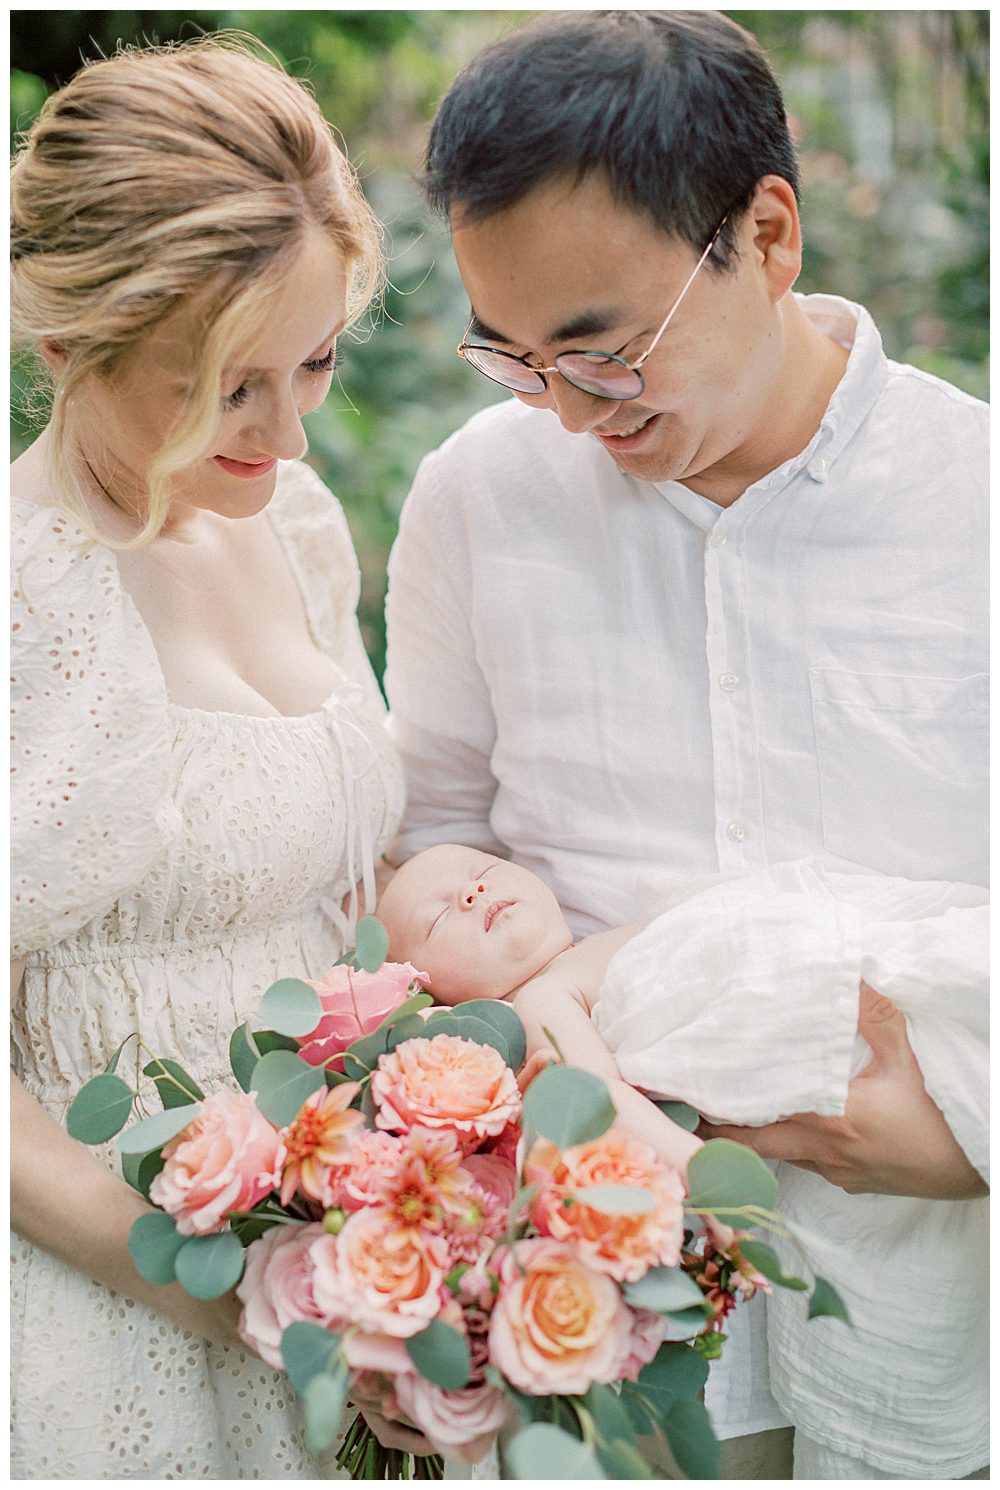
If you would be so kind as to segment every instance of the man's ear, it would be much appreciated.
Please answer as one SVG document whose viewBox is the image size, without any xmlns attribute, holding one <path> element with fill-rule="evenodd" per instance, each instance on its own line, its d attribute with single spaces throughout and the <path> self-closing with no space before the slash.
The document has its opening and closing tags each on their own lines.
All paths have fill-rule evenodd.
<svg viewBox="0 0 1000 1490">
<path fill-rule="evenodd" d="M 793 186 L 782 177 L 768 174 L 758 182 L 748 215 L 749 231 L 767 282 L 772 301 L 776 303 L 792 289 L 801 269 L 802 245 L 798 207 Z"/>
</svg>

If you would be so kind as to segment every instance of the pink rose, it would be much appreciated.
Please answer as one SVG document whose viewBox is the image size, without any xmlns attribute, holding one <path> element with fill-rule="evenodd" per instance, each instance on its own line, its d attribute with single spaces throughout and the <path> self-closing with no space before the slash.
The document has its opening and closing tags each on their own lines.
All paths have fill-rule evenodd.
<svg viewBox="0 0 1000 1490">
<path fill-rule="evenodd" d="M 452 1129 L 470 1149 L 482 1138 L 499 1135 L 520 1112 L 521 1100 L 515 1076 L 494 1048 L 456 1036 L 443 1034 L 430 1038 L 416 1037 L 403 1042 L 391 1053 L 381 1056 L 370 1086 L 377 1110 L 376 1126 L 402 1132 L 415 1126 Z"/>
<path fill-rule="evenodd" d="M 452 1263 L 444 1239 L 412 1227 L 402 1226 L 389 1208 L 373 1207 L 351 1213 L 336 1239 L 326 1235 L 313 1244 L 312 1254 L 315 1265 L 314 1291 L 318 1304 L 333 1314 L 348 1313 L 352 1322 L 364 1331 L 404 1338 L 420 1331 L 441 1311 L 441 1289 Z"/>
<path fill-rule="evenodd" d="M 324 1234 L 320 1224 L 294 1225 L 277 1224 L 248 1247 L 244 1274 L 236 1290 L 244 1305 L 239 1324 L 240 1335 L 261 1358 L 279 1369 L 284 1368 L 279 1344 L 283 1331 L 291 1323 L 304 1320 L 339 1329 L 346 1321 L 318 1305 L 312 1288 L 314 1267 L 310 1252 L 311 1245 Z"/>
<path fill-rule="evenodd" d="M 584 1265 L 567 1245 L 542 1237 L 518 1241 L 500 1260 L 500 1291 L 489 1320 L 490 1359 L 512 1385 L 531 1395 L 585 1393 L 593 1383 L 615 1381 L 620 1363 L 627 1359 L 633 1321 L 614 1281 Z"/>
<path fill-rule="evenodd" d="M 415 980 L 427 979 L 409 963 L 385 963 L 375 974 L 353 969 L 344 964 L 333 967 L 318 981 L 310 984 L 319 995 L 325 1013 L 315 1029 L 300 1039 L 300 1056 L 314 1066 L 329 1065 L 332 1070 L 343 1072 L 343 1052 L 352 1042 L 371 1032 L 408 997 Z"/>
<path fill-rule="evenodd" d="M 280 1135 L 261 1114 L 252 1095 L 225 1091 L 208 1096 L 192 1108 L 192 1120 L 163 1147 L 164 1169 L 152 1180 L 150 1200 L 174 1217 L 180 1234 L 201 1235 L 222 1230 L 231 1211 L 247 1211 L 278 1185 L 286 1150 Z"/>
<path fill-rule="evenodd" d="M 674 1266 L 679 1262 L 683 1233 L 684 1182 L 679 1174 L 664 1163 L 652 1148 L 623 1129 L 613 1128 L 594 1140 L 561 1150 L 543 1138 L 535 1143 L 523 1166 L 525 1183 L 539 1185 L 539 1192 L 531 1207 L 532 1218 L 540 1232 L 568 1243 L 587 1265 L 621 1282 L 638 1280 L 654 1265 Z M 606 1185 L 624 1185 L 646 1190 L 655 1200 L 651 1210 L 621 1215 L 609 1214 L 586 1204 L 586 1189 Z"/>
<path fill-rule="evenodd" d="M 617 1365 L 616 1374 L 620 1379 L 636 1380 L 640 1370 L 654 1358 L 666 1334 L 667 1320 L 665 1316 L 643 1309 L 631 1309 L 631 1332 L 627 1345 L 627 1355 Z"/>
<path fill-rule="evenodd" d="M 442 1319 L 466 1335 L 470 1351 L 472 1371 L 468 1384 L 461 1389 L 446 1390 L 434 1385 L 418 1373 L 410 1373 L 396 1379 L 396 1389 L 399 1409 L 429 1438 L 440 1453 L 453 1453 L 465 1464 L 475 1463 L 487 1453 L 499 1431 L 510 1419 L 513 1405 L 502 1387 L 491 1385 L 485 1378 L 484 1371 L 489 1359 L 487 1314 L 475 1308 L 468 1308 L 462 1313 L 453 1302 L 442 1310 Z"/>
<path fill-rule="evenodd" d="M 479 1186 L 495 1195 L 505 1208 L 509 1208 L 517 1189 L 517 1175 L 513 1162 L 497 1153 L 476 1153 L 467 1156 L 462 1165 L 473 1177 Z"/>
</svg>

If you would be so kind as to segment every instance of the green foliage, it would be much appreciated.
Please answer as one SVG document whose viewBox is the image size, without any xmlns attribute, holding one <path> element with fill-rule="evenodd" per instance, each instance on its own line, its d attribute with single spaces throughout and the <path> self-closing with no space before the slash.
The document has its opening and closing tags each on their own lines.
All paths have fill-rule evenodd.
<svg viewBox="0 0 1000 1490">
<path fill-rule="evenodd" d="M 128 1248 L 138 1271 L 143 1278 L 152 1283 L 166 1285 L 176 1280 L 175 1265 L 178 1254 L 188 1239 L 177 1232 L 173 1218 L 160 1212 L 140 1216 L 131 1226 L 128 1238 Z"/>
<path fill-rule="evenodd" d="M 656 1206 L 656 1198 L 650 1191 L 638 1186 L 619 1184 L 607 1184 L 576 1190 L 574 1198 L 581 1204 L 608 1215 L 635 1215 L 649 1213 Z"/>
<path fill-rule="evenodd" d="M 196 1083 L 175 1060 L 163 1058 L 155 1058 L 143 1068 L 143 1072 L 154 1081 L 163 1104 L 164 1110 L 189 1105 L 203 1100 L 205 1094 Z"/>
<path fill-rule="evenodd" d="M 280 1348 L 285 1369 L 294 1388 L 299 1395 L 304 1395 L 310 1383 L 316 1376 L 329 1370 L 340 1347 L 339 1337 L 319 1325 L 306 1321 L 296 1321 L 285 1328 L 282 1334 Z"/>
<path fill-rule="evenodd" d="M 319 1024 L 323 1013 L 323 1008 L 316 990 L 299 978 L 284 978 L 274 983 L 265 991 L 260 1004 L 260 1015 L 271 1029 L 288 1037 L 303 1037 L 311 1034 Z"/>
<path fill-rule="evenodd" d="M 454 1010 L 444 1013 L 436 1013 L 426 1020 L 422 1034 L 428 1039 L 438 1035 L 450 1035 L 494 1048 L 507 1064 L 511 1064 L 509 1048 L 506 1038 L 496 1023 L 465 1013 L 465 1006 L 457 1006 Z"/>
<path fill-rule="evenodd" d="M 158 1151 L 144 1154 L 123 1154 L 121 1158 L 122 1174 L 128 1184 L 148 1200 L 152 1181 L 164 1166 L 164 1160 Z"/>
<path fill-rule="evenodd" d="M 624 1295 L 628 1303 L 634 1307 L 648 1309 L 663 1313 L 682 1311 L 701 1306 L 704 1297 L 697 1283 L 678 1267 L 658 1267 L 650 1269 L 640 1280 L 624 1284 Z"/>
<path fill-rule="evenodd" d="M 684 1102 L 658 1099 L 653 1102 L 666 1116 L 678 1126 L 689 1132 L 693 1132 L 697 1128 L 701 1116 L 695 1108 Z"/>
<path fill-rule="evenodd" d="M 707 1410 L 699 1399 L 687 1399 L 675 1403 L 662 1422 L 662 1430 L 675 1460 L 683 1475 L 689 1479 L 714 1479 L 719 1477 L 720 1446 L 714 1434 Z"/>
<path fill-rule="evenodd" d="M 837 1319 L 850 1326 L 852 1322 L 846 1305 L 836 1289 L 829 1281 L 822 1278 L 816 1278 L 813 1291 L 810 1297 L 808 1312 L 808 1318 L 827 1317 Z"/>
<path fill-rule="evenodd" d="M 754 1224 L 755 1217 L 745 1214 L 745 1208 L 752 1207 L 772 1211 L 777 1197 L 777 1181 L 760 1157 L 745 1146 L 726 1139 L 711 1139 L 693 1155 L 688 1167 L 689 1196 L 687 1205 L 690 1210 L 707 1211 L 749 1225 Z"/>
<path fill-rule="evenodd" d="M 119 1133 L 129 1116 L 134 1098 L 133 1090 L 119 1077 L 108 1071 L 88 1080 L 76 1095 L 67 1113 L 66 1127 L 72 1137 L 85 1144 L 97 1144 L 107 1141 Z"/>
<path fill-rule="evenodd" d="M 144 1155 L 159 1149 L 188 1125 L 193 1116 L 190 1106 L 185 1105 L 155 1114 L 133 1125 L 118 1137 L 117 1145 L 122 1155 Z"/>
<path fill-rule="evenodd" d="M 329 1448 L 338 1435 L 341 1415 L 346 1402 L 349 1383 L 349 1370 L 343 1356 L 339 1352 L 330 1371 L 314 1378 L 305 1391 L 305 1437 L 307 1447 L 312 1454 L 319 1454 Z"/>
<path fill-rule="evenodd" d="M 225 1231 L 207 1236 L 194 1236 L 185 1239 L 175 1258 L 174 1267 L 177 1280 L 190 1295 L 202 1301 L 220 1297 L 234 1287 L 242 1275 L 245 1258 L 244 1248 L 238 1236 L 231 1231 Z"/>
<path fill-rule="evenodd" d="M 615 1122 L 616 1112 L 605 1083 L 588 1072 L 556 1064 L 544 1070 L 529 1086 L 524 1098 L 523 1111 L 524 1123 L 562 1148 L 589 1141 L 602 1135 Z"/>
<path fill-rule="evenodd" d="M 406 1338 L 405 1345 L 408 1355 L 419 1372 L 435 1385 L 447 1390 L 460 1389 L 468 1384 L 471 1374 L 471 1358 L 467 1341 L 463 1335 L 440 1319 L 433 1319 L 424 1331 Z"/>
<path fill-rule="evenodd" d="M 494 1027 L 503 1038 L 507 1062 L 514 1071 L 519 1070 L 526 1058 L 526 1040 L 523 1025 L 515 1010 L 508 1004 L 500 1000 L 473 999 L 456 1006 L 454 1012 L 461 1017 L 472 1017 Z"/>
<path fill-rule="evenodd" d="M 321 1068 L 311 1066 L 295 1053 L 285 1050 L 274 1050 L 263 1056 L 255 1068 L 253 1076 L 253 1088 L 257 1095 L 257 1105 L 262 1114 L 276 1126 L 283 1127 L 292 1122 L 307 1098 L 326 1083 Z"/>
<path fill-rule="evenodd" d="M 524 1427 L 512 1438 L 505 1451 L 505 1465 L 513 1479 L 546 1479 L 594 1480 L 607 1478 L 593 1448 L 553 1424 L 537 1422 Z"/>
<path fill-rule="evenodd" d="M 387 930 L 375 916 L 364 916 L 358 923 L 353 961 L 358 968 L 370 973 L 377 972 L 384 962 L 388 953 L 389 940 Z"/>
<path fill-rule="evenodd" d="M 777 1254 L 769 1244 L 756 1239 L 741 1239 L 739 1244 L 740 1252 L 753 1267 L 766 1278 L 778 1286 L 797 1291 L 805 1291 L 809 1286 L 807 1282 L 795 1276 L 785 1274 Z"/>
</svg>

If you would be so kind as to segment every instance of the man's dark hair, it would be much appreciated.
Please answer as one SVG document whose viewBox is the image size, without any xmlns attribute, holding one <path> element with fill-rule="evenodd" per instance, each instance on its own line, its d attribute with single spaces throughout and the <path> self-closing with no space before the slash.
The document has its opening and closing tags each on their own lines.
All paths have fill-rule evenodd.
<svg viewBox="0 0 1000 1490">
<path fill-rule="evenodd" d="M 768 173 L 784 177 L 798 193 L 798 168 L 780 91 L 760 44 L 744 29 L 718 13 L 631 11 L 562 13 L 526 24 L 487 48 L 460 73 L 441 104 L 432 128 L 426 156 L 424 183 L 432 206 L 446 216 L 456 207 L 471 220 L 481 220 L 516 203 L 543 181 L 564 173 L 579 179 L 604 171 L 614 197 L 701 252 L 727 211 L 731 216 L 717 246 L 718 262 L 727 262 L 733 241 L 730 229 L 750 205 L 756 183 Z"/>
</svg>

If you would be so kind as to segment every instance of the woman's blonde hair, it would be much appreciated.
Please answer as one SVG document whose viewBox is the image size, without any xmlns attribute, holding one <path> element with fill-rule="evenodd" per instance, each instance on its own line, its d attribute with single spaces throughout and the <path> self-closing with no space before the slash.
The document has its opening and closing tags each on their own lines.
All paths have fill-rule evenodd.
<svg viewBox="0 0 1000 1490">
<path fill-rule="evenodd" d="M 112 379 L 125 360 L 162 320 L 188 303 L 200 308 L 190 399 L 152 465 L 146 522 L 137 538 L 115 547 L 135 548 L 155 537 L 167 516 L 171 476 L 204 454 L 219 416 L 220 377 L 264 317 L 269 296 L 280 287 L 307 231 L 317 229 L 338 245 L 352 271 L 349 313 L 356 320 L 376 292 L 383 274 L 379 229 L 354 172 L 310 93 L 249 37 L 226 34 L 168 46 L 121 49 L 114 57 L 88 64 L 46 102 L 14 163 L 12 182 L 12 332 L 19 349 L 32 351 L 45 344 L 58 351 L 59 371 L 52 373 L 51 441 L 62 505 L 95 538 L 81 470 L 67 443 L 66 416 L 75 390 L 92 374 Z"/>
</svg>

